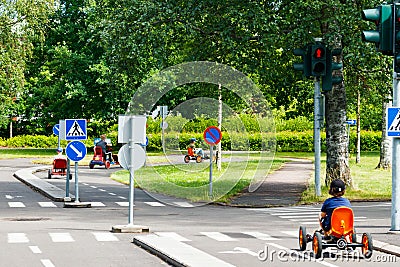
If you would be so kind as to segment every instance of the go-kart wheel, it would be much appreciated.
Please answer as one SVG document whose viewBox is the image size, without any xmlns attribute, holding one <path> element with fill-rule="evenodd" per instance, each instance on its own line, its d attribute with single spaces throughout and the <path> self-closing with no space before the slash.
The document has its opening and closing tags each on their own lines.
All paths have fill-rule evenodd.
<svg viewBox="0 0 400 267">
<path fill-rule="evenodd" d="M 48 170 L 48 179 L 51 179 L 52 178 L 51 171 L 52 170 Z"/>
<path fill-rule="evenodd" d="M 184 160 L 185 163 L 189 163 L 190 161 L 190 156 L 189 155 L 185 155 Z"/>
<path fill-rule="evenodd" d="M 199 163 L 201 163 L 203 160 L 201 156 L 197 156 L 196 158 L 196 162 Z"/>
<path fill-rule="evenodd" d="M 362 250 L 362 254 L 363 254 L 365 258 L 370 258 L 372 256 L 373 248 L 372 238 L 370 234 L 368 233 L 364 233 L 362 237 L 362 243 L 363 245 Z"/>
<path fill-rule="evenodd" d="M 89 164 L 89 168 L 92 169 L 94 168 L 94 164 Z"/>
<path fill-rule="evenodd" d="M 320 233 L 319 232 L 315 232 L 313 238 L 312 248 L 314 253 L 315 258 L 320 258 L 322 254 L 322 237 Z"/>
<path fill-rule="evenodd" d="M 352 236 L 351 234 L 352 239 L 351 242 L 353 243 L 357 243 L 357 237 L 355 229 L 354 230 Z"/>
<path fill-rule="evenodd" d="M 109 161 L 106 161 L 105 164 L 104 164 L 106 169 L 109 169 L 111 164 L 110 163 Z"/>
<path fill-rule="evenodd" d="M 300 251 L 302 251 L 306 250 L 307 242 L 307 235 L 306 228 L 304 226 L 300 226 L 299 231 L 299 243 Z"/>
</svg>

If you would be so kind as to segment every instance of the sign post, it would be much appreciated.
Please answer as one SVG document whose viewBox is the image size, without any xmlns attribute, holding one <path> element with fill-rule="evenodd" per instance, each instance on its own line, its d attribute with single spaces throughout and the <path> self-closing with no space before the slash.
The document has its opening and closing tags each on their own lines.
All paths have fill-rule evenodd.
<svg viewBox="0 0 400 267">
<path fill-rule="evenodd" d="M 64 203 L 64 207 L 87 207 L 87 208 L 91 207 L 91 203 L 81 203 L 79 200 L 79 188 L 78 167 L 78 162 L 83 159 L 86 155 L 87 151 L 86 147 L 82 142 L 78 141 L 72 141 L 67 145 L 66 150 L 66 154 L 67 156 L 70 160 L 75 162 L 75 201 L 72 203 Z"/>
<path fill-rule="evenodd" d="M 211 198 L 213 194 L 213 188 L 212 175 L 213 169 L 212 165 L 213 161 L 213 147 L 218 144 L 221 140 L 222 138 L 222 134 L 219 128 L 215 126 L 210 126 L 204 131 L 203 136 L 204 139 L 206 143 L 210 145 L 210 162 L 209 183 L 209 197 Z"/>
<path fill-rule="evenodd" d="M 130 170 L 129 189 L 129 202 L 128 225 L 117 225 L 112 227 L 112 232 L 136 233 L 141 232 L 149 232 L 149 227 L 133 224 L 134 214 L 133 210 L 134 204 L 134 171 L 143 166 L 145 159 L 145 154 L 144 150 L 140 144 L 146 143 L 146 128 L 147 116 L 130 116 L 120 115 L 118 121 L 118 143 L 129 143 L 122 146 L 118 154 L 120 163 L 122 167 Z"/>
</svg>

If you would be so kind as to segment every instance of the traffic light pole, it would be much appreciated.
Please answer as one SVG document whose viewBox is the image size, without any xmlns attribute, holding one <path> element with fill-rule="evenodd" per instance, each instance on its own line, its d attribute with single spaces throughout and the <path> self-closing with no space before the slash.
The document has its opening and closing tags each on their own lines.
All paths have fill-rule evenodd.
<svg viewBox="0 0 400 267">
<path fill-rule="evenodd" d="M 323 114 L 321 114 L 320 105 L 321 94 L 320 89 L 320 84 L 319 77 L 315 77 L 314 80 L 314 147 L 315 163 L 314 161 L 315 167 L 315 188 L 316 196 L 321 196 L 320 172 L 321 152 L 320 123 L 320 119 Z"/>
<path fill-rule="evenodd" d="M 392 196 L 391 219 L 391 231 L 400 231 L 400 198 L 398 194 L 400 193 L 400 184 L 398 178 L 400 175 L 400 164 L 397 160 L 397 155 L 400 155 L 400 138 L 394 137 L 392 146 Z M 394 71 L 393 76 L 393 106 L 397 108 L 400 104 L 400 75 Z"/>
</svg>

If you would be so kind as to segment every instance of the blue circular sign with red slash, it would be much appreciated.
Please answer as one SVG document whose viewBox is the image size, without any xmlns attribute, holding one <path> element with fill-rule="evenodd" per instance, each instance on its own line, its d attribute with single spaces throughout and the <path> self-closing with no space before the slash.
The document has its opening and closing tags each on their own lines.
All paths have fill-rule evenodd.
<svg viewBox="0 0 400 267">
<path fill-rule="evenodd" d="M 222 137 L 222 134 L 219 128 L 215 126 L 210 126 L 204 131 L 203 136 L 206 143 L 212 146 L 217 144 L 221 141 Z"/>
</svg>

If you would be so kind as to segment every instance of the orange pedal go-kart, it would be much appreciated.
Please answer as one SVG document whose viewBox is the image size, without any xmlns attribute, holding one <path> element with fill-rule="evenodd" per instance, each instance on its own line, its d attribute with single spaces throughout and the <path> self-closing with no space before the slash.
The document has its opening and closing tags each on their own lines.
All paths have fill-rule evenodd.
<svg viewBox="0 0 400 267">
<path fill-rule="evenodd" d="M 320 258 L 322 255 L 322 250 L 331 247 L 336 248 L 341 250 L 357 248 L 357 247 L 361 248 L 362 253 L 365 258 L 371 258 L 373 249 L 372 238 L 369 233 L 363 233 L 361 242 L 358 244 L 356 233 L 353 226 L 354 222 L 354 217 L 352 209 L 344 206 L 342 207 L 334 208 L 331 218 L 331 229 L 325 236 L 322 230 L 315 232 L 313 236 L 306 233 L 306 229 L 304 226 L 300 226 L 299 233 L 299 246 L 301 251 L 306 250 L 307 242 L 312 242 L 312 249 L 316 258 Z"/>
<path fill-rule="evenodd" d="M 62 176 L 66 176 L 67 174 L 67 160 L 63 158 L 57 158 L 53 160 L 53 162 L 52 169 L 49 169 L 48 172 L 48 179 L 51 179 L 53 175 Z M 72 174 L 70 174 L 68 179 L 72 179 Z"/>
</svg>

